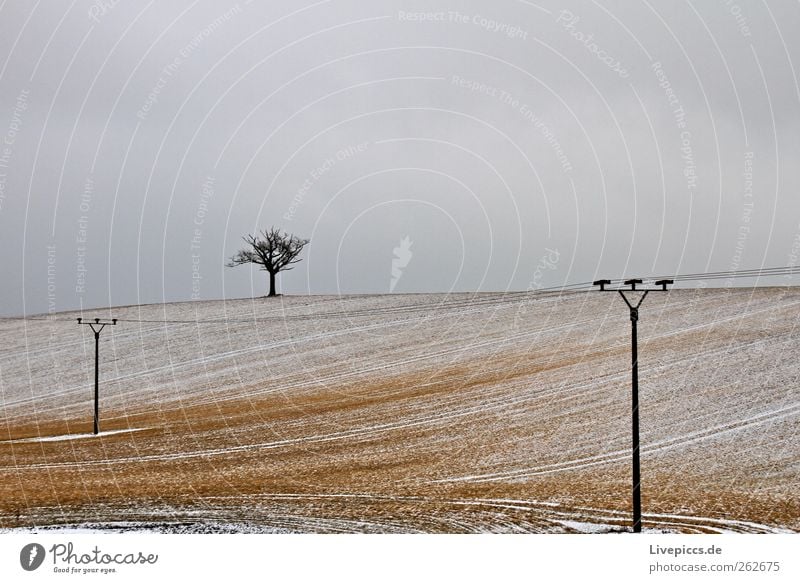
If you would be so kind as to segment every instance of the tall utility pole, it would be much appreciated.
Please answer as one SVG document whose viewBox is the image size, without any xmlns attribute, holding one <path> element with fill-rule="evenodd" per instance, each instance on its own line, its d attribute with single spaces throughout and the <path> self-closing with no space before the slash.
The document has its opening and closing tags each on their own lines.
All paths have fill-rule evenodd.
<svg viewBox="0 0 800 583">
<path fill-rule="evenodd" d="M 100 334 L 106 325 L 117 325 L 117 319 L 115 318 L 110 322 L 101 322 L 100 318 L 95 318 L 93 322 L 83 322 L 83 318 L 77 318 L 78 325 L 89 325 L 94 333 L 95 341 L 95 377 L 94 400 L 94 419 L 93 432 L 96 436 L 99 432 L 99 344 Z"/>
<path fill-rule="evenodd" d="M 640 533 L 642 529 L 641 510 L 641 487 L 640 464 L 639 422 L 638 381 L 638 348 L 637 327 L 640 306 L 649 292 L 662 291 L 668 291 L 667 286 L 673 284 L 673 280 L 664 279 L 655 282 L 655 286 L 661 286 L 661 288 L 639 289 L 635 286 L 643 284 L 642 279 L 633 279 L 625 280 L 623 285 L 630 286 L 629 290 L 616 288 L 607 290 L 606 286 L 612 285 L 611 280 L 597 280 L 592 284 L 599 286 L 601 291 L 618 292 L 629 308 L 632 334 L 632 486 L 633 528 L 634 533 Z M 642 294 L 636 302 L 635 295 L 629 299 L 624 292 L 638 292 Z"/>
</svg>

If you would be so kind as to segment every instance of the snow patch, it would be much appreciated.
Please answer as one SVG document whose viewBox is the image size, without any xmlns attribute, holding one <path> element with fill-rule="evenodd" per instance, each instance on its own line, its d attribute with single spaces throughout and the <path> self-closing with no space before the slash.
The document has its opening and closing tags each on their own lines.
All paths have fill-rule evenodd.
<svg viewBox="0 0 800 583">
<path fill-rule="evenodd" d="M 92 433 L 82 434 L 76 434 L 52 436 L 47 436 L 10 440 L 0 441 L 0 443 L 6 444 L 11 443 L 51 442 L 62 441 L 69 441 L 79 439 L 102 437 L 116 434 L 138 432 L 149 428 L 130 428 L 126 429 L 109 431 L 103 431 L 96 435 Z"/>
</svg>

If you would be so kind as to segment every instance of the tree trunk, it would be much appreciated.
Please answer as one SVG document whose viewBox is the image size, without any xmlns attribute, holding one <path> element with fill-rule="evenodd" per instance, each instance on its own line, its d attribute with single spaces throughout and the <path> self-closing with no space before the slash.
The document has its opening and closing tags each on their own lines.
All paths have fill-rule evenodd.
<svg viewBox="0 0 800 583">
<path fill-rule="evenodd" d="M 269 292 L 268 297 L 272 297 L 276 296 L 275 281 L 276 276 L 275 272 L 269 272 Z"/>
</svg>

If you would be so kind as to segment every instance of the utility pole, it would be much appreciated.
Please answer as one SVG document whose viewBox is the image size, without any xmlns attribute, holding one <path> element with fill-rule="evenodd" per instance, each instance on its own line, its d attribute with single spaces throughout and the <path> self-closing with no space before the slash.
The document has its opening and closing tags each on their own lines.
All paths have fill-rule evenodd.
<svg viewBox="0 0 800 583">
<path fill-rule="evenodd" d="M 94 419 L 93 432 L 96 436 L 99 432 L 99 344 L 100 334 L 106 325 L 117 325 L 117 319 L 115 318 L 110 322 L 101 322 L 100 318 L 95 318 L 93 322 L 83 322 L 83 318 L 77 318 L 78 325 L 88 325 L 94 333 L 95 341 L 95 374 L 94 397 Z"/>
<path fill-rule="evenodd" d="M 673 280 L 664 279 L 653 283 L 662 288 L 637 289 L 637 285 L 644 283 L 641 279 L 629 279 L 624 281 L 623 285 L 630 286 L 629 290 L 617 288 L 611 289 L 605 288 L 613 283 L 608 279 L 595 281 L 593 285 L 599 286 L 601 292 L 618 292 L 629 308 L 632 334 L 631 338 L 632 352 L 632 489 L 633 529 L 634 533 L 640 533 L 642 529 L 641 510 L 640 442 L 639 435 L 638 365 L 638 348 L 637 325 L 639 318 L 639 309 L 646 296 L 651 292 L 668 291 L 667 286 L 673 284 Z M 635 295 L 629 299 L 624 292 L 638 292 L 642 294 L 636 302 Z"/>
</svg>

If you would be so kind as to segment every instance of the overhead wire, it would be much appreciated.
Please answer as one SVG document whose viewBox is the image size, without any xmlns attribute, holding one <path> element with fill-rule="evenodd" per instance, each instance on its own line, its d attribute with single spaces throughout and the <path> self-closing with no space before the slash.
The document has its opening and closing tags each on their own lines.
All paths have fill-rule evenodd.
<svg viewBox="0 0 800 583">
<path fill-rule="evenodd" d="M 295 314 L 263 315 L 253 314 L 253 318 L 173 319 L 152 319 L 118 318 L 118 322 L 150 324 L 170 324 L 179 325 L 202 324 L 240 324 L 257 323 L 272 320 L 317 320 L 321 319 L 416 313 L 437 309 L 448 309 L 497 306 L 524 301 L 530 298 L 556 297 L 567 294 L 572 294 L 593 289 L 592 282 L 579 282 L 558 286 L 522 291 L 475 293 L 476 297 L 460 298 L 425 305 L 411 304 L 396 306 L 331 311 L 308 314 Z M 722 279 L 760 278 L 800 274 L 800 266 L 785 266 L 779 267 L 694 273 L 646 277 L 645 281 L 668 279 L 678 283 Z M 0 322 L 7 321 L 52 322 L 74 322 L 74 318 L 44 316 L 12 317 L 0 318 Z M 610 280 L 613 285 L 621 284 L 627 278 Z M 287 310 L 297 309 L 290 305 Z"/>
</svg>

